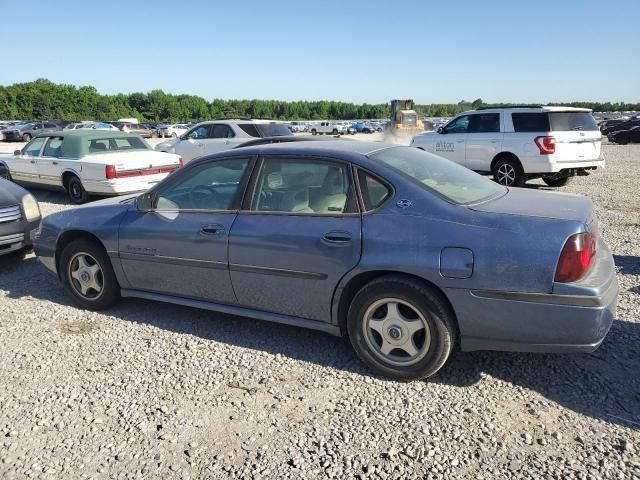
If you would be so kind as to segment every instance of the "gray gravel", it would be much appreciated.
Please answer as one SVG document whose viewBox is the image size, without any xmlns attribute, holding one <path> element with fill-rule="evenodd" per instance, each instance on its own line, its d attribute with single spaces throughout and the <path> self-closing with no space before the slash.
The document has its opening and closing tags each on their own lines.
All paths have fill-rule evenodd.
<svg viewBox="0 0 640 480">
<path fill-rule="evenodd" d="M 456 354 L 437 376 L 428 381 L 402 384 L 375 376 L 357 360 L 347 340 L 310 331 L 158 303 L 130 299 L 108 312 L 92 313 L 74 308 L 55 279 L 30 255 L 26 259 L 0 258 L 0 478 L 15 478 L 471 478 L 640 478 L 640 205 L 637 175 L 640 171 L 640 146 L 606 146 L 608 167 L 561 190 L 591 195 L 598 209 L 603 235 L 615 254 L 621 292 L 617 319 L 601 348 L 591 355 L 540 355 L 485 352 Z M 63 194 L 36 192 L 45 214 L 69 207 Z"/>
</svg>

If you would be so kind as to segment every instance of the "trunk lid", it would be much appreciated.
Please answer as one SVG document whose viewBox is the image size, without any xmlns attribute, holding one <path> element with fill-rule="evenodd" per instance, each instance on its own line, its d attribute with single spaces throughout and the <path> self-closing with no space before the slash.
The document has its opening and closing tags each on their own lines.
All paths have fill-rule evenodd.
<svg viewBox="0 0 640 480">
<path fill-rule="evenodd" d="M 551 134 L 555 139 L 555 145 L 556 145 L 554 157 L 560 162 L 565 161 L 570 162 L 591 161 L 598 160 L 601 155 L 601 142 L 602 136 L 591 113 L 586 111 L 554 111 L 549 113 L 549 121 Z"/>
<path fill-rule="evenodd" d="M 142 150 L 140 151 L 131 151 L 124 154 L 120 152 L 109 153 L 93 156 L 102 163 L 115 166 L 115 170 L 119 175 L 128 172 L 142 172 L 140 171 L 150 172 L 167 168 L 178 168 L 180 160 L 179 155 L 149 150 Z M 155 172 L 159 174 L 164 172 Z"/>
<path fill-rule="evenodd" d="M 482 212 L 505 214 L 577 221 L 589 228 L 594 221 L 594 212 L 592 202 L 589 197 L 557 192 L 538 191 L 522 188 L 510 188 L 507 194 L 494 200 L 471 207 L 474 210 Z"/>
</svg>

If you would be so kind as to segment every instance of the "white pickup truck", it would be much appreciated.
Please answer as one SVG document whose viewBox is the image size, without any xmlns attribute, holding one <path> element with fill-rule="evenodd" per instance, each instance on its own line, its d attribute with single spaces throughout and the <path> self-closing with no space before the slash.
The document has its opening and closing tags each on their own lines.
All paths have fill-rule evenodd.
<svg viewBox="0 0 640 480">
<path fill-rule="evenodd" d="M 312 125 L 311 130 L 312 135 L 320 135 L 325 134 L 338 135 L 347 133 L 345 126 L 342 122 L 320 122 L 320 125 Z"/>
<path fill-rule="evenodd" d="M 410 145 L 446 158 L 475 171 L 493 174 L 495 181 L 507 186 L 522 186 L 528 179 L 541 178 L 548 185 L 554 187 L 565 186 L 575 175 L 588 175 L 588 171 L 605 167 L 605 160 L 601 152 L 601 134 L 590 110 L 570 107 L 555 107 L 526 106 L 518 107 L 480 109 L 461 113 L 435 132 L 424 133 L 414 137 Z"/>
</svg>

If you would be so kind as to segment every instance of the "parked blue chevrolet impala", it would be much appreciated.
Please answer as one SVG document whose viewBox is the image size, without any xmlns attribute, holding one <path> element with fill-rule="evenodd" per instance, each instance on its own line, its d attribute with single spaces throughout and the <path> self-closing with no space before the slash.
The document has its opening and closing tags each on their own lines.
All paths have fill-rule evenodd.
<svg viewBox="0 0 640 480">
<path fill-rule="evenodd" d="M 358 356 L 368 365 L 389 376 L 405 380 L 428 377 L 441 368 L 458 340 L 462 350 L 496 350 L 546 352 L 591 352 L 601 344 L 613 320 L 618 290 L 612 256 L 600 235 L 592 204 L 587 197 L 522 189 L 508 189 L 451 162 L 418 149 L 383 144 L 338 140 L 274 144 L 241 148 L 202 158 L 179 170 L 141 196 L 100 201 L 45 217 L 35 249 L 41 261 L 59 276 L 71 298 L 84 309 L 105 309 L 122 297 L 144 298 L 316 329 L 337 335 L 348 334 Z"/>
</svg>

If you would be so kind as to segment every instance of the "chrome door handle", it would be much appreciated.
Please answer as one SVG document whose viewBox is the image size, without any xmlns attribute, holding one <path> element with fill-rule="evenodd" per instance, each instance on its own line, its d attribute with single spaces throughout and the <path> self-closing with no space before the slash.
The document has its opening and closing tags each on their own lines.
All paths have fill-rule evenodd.
<svg viewBox="0 0 640 480">
<path fill-rule="evenodd" d="M 465 141 L 463 139 L 459 139 L 458 141 L 457 139 L 457 143 L 461 143 Z"/>
<path fill-rule="evenodd" d="M 32 164 L 35 164 L 37 162 L 34 160 L 30 160 L 31 165 Z"/>
<path fill-rule="evenodd" d="M 493 139 L 492 138 L 491 143 L 496 143 L 499 141 L 497 139 Z"/>
<path fill-rule="evenodd" d="M 332 232 L 328 232 L 324 234 L 323 239 L 327 242 L 335 244 L 343 244 L 350 243 L 352 239 L 352 235 L 348 232 L 334 231 Z"/>
<path fill-rule="evenodd" d="M 56 161 L 52 162 L 52 165 L 58 165 L 58 163 L 59 162 Z"/>
</svg>

